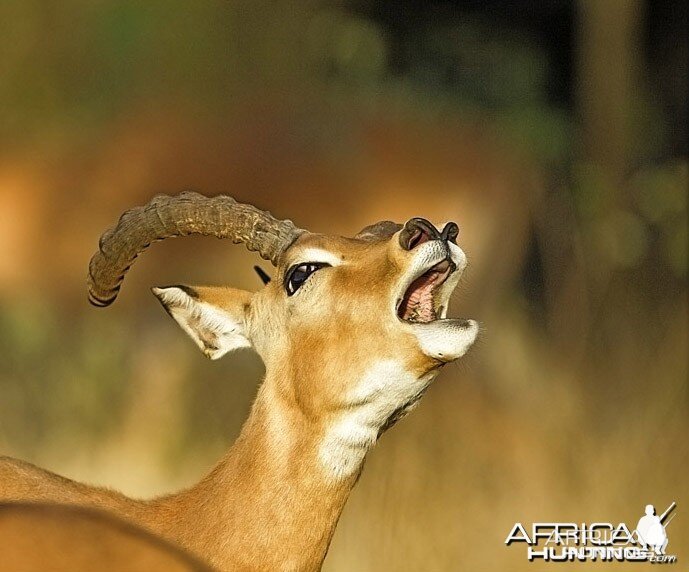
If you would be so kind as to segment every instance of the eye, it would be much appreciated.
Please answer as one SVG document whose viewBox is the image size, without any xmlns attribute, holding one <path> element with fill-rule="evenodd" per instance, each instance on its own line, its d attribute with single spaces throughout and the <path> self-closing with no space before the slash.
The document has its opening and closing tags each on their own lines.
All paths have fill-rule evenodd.
<svg viewBox="0 0 689 572">
<path fill-rule="evenodd" d="M 330 265 L 326 263 L 313 263 L 301 263 L 290 267 L 285 276 L 284 286 L 288 296 L 292 296 L 306 281 L 314 272 L 324 267 L 329 267 Z"/>
</svg>

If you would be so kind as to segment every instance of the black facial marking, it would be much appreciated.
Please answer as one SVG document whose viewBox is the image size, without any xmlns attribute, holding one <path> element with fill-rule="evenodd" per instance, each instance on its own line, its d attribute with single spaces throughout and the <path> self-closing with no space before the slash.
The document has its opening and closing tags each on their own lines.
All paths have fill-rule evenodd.
<svg viewBox="0 0 689 572">
<path fill-rule="evenodd" d="M 271 282 L 271 278 L 270 277 L 262 268 L 258 266 L 254 266 L 254 269 L 262 281 L 264 285 L 266 285 Z"/>
</svg>

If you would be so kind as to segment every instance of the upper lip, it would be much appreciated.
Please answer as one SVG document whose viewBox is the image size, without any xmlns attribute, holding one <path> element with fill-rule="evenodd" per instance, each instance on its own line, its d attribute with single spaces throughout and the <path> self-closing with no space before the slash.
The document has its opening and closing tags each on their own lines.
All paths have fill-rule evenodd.
<svg viewBox="0 0 689 572">
<path fill-rule="evenodd" d="M 404 288 L 396 301 L 395 311 L 398 318 L 406 322 L 429 322 L 437 319 L 443 308 L 437 299 L 437 295 L 439 290 L 451 274 L 455 272 L 457 264 L 447 255 L 441 260 L 434 263 L 412 276 L 409 280 L 405 281 Z M 404 317 L 405 313 L 409 313 L 408 318 Z"/>
</svg>

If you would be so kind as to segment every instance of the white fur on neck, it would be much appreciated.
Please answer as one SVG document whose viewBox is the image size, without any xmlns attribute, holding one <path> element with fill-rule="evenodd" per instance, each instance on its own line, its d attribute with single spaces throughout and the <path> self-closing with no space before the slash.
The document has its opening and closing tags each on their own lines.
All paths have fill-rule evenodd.
<svg viewBox="0 0 689 572">
<path fill-rule="evenodd" d="M 347 399 L 349 406 L 346 412 L 340 414 L 327 429 L 319 448 L 319 459 L 329 476 L 336 480 L 348 477 L 358 471 L 368 451 L 375 443 L 381 429 L 394 413 L 421 394 L 438 372 L 432 372 L 418 379 L 397 360 L 382 360 L 375 363 L 364 375 Z"/>
</svg>

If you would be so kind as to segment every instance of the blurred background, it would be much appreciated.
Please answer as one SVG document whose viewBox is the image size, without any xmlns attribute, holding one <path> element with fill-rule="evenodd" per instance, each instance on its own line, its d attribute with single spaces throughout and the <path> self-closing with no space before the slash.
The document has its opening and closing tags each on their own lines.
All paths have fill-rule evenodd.
<svg viewBox="0 0 689 572">
<path fill-rule="evenodd" d="M 3 0 L 0 11 L 0 454 L 16 456 L 76 479 L 108 485 L 142 497 L 166 492 L 199 480 L 237 436 L 263 372 L 262 362 L 248 351 L 209 363 L 160 308 L 147 289 L 156 283 L 227 284 L 254 290 L 260 285 L 250 266 L 259 261 L 241 248 L 209 238 L 166 242 L 151 249 L 133 269 L 116 305 L 99 311 L 86 303 L 85 273 L 99 236 L 126 209 L 156 194 L 192 188 L 208 194 L 228 193 L 316 231 L 353 234 L 366 224 L 385 218 L 402 221 L 412 216 L 458 221 L 470 264 L 450 314 L 479 319 L 484 329 L 481 341 L 460 364 L 446 369 L 417 410 L 380 440 L 343 515 L 324 569 L 330 571 L 537 570 L 544 564 L 527 563 L 524 545 L 505 547 L 504 540 L 516 521 L 636 522 L 649 502 L 661 510 L 676 499 L 679 514 L 668 529 L 670 553 L 689 559 L 689 403 L 687 319 L 687 2 L 630 0 L 318 2 Z"/>
</svg>

